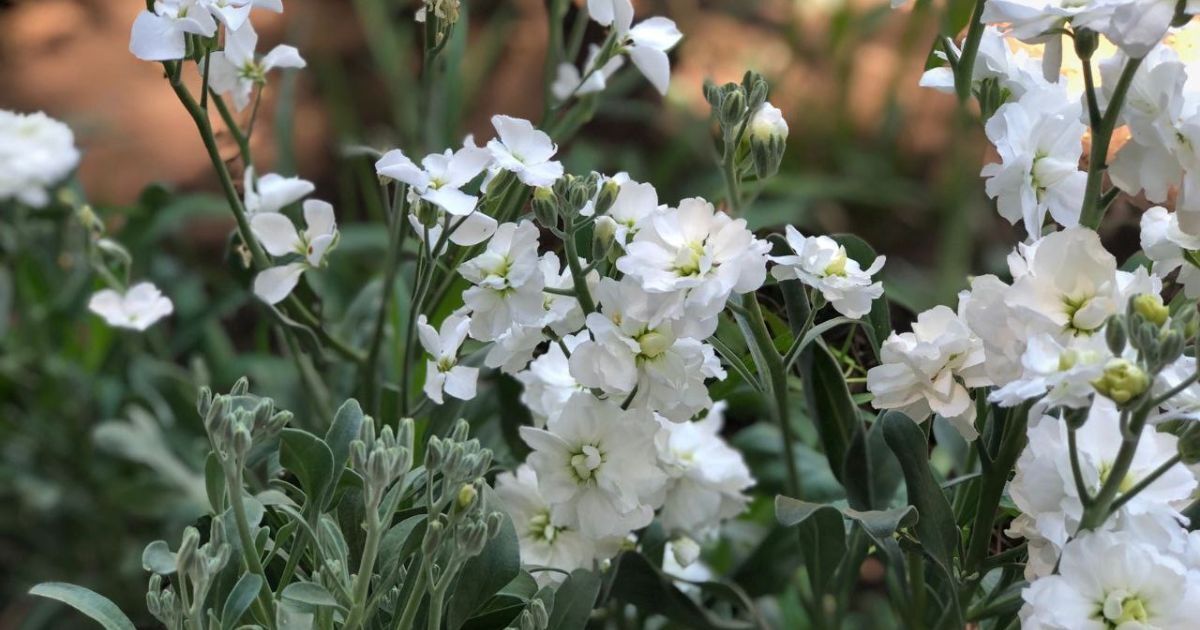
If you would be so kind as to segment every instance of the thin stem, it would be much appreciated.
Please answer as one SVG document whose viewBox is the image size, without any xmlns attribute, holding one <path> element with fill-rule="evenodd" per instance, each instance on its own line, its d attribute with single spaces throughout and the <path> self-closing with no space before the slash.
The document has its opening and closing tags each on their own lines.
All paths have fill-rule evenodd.
<svg viewBox="0 0 1200 630">
<path fill-rule="evenodd" d="M 747 342 L 753 344 L 757 349 L 754 357 L 772 399 L 775 419 L 779 424 L 783 436 L 785 461 L 788 477 L 788 491 L 793 496 L 799 496 L 800 484 L 794 453 L 795 438 L 790 421 L 787 375 L 782 357 L 774 347 L 755 293 L 751 292 L 742 296 L 742 303 L 746 316 L 739 315 L 744 330 L 748 330 Z"/>
<path fill-rule="evenodd" d="M 1139 481 L 1127 491 L 1122 493 L 1119 497 L 1114 500 L 1109 510 L 1110 515 L 1118 510 L 1127 502 L 1139 493 L 1144 490 L 1172 468 L 1181 462 L 1182 458 L 1180 454 L 1176 453 L 1148 475 Z"/>
<path fill-rule="evenodd" d="M 1086 487 L 1083 477 L 1080 462 L 1077 444 L 1077 431 L 1074 427 L 1068 428 L 1068 437 L 1069 457 L 1076 490 L 1082 505 L 1086 507 L 1092 503 L 1093 499 Z"/>
<path fill-rule="evenodd" d="M 353 589 L 352 610 L 342 630 L 357 630 L 365 616 L 370 584 L 384 527 L 378 515 L 379 506 L 369 506 L 365 521 L 367 536 L 361 561 L 354 582 Z"/>
<path fill-rule="evenodd" d="M 403 186 L 398 186 L 395 192 L 396 198 L 393 204 L 393 212 L 389 241 L 384 263 L 384 275 L 381 299 L 375 322 L 366 360 L 362 365 L 361 376 L 367 396 L 365 397 L 369 408 L 378 410 L 378 391 L 376 370 L 382 346 L 383 334 L 395 286 L 395 280 L 399 267 L 399 255 L 404 239 L 403 226 L 407 225 L 409 207 L 406 200 L 408 190 Z"/>
<path fill-rule="evenodd" d="M 987 0 L 976 0 L 967 35 L 954 74 L 955 89 L 960 104 L 965 104 L 971 94 L 974 66 L 984 29 L 982 17 Z"/>
<path fill-rule="evenodd" d="M 258 556 L 253 537 L 250 531 L 242 493 L 243 484 L 241 468 L 237 463 L 226 465 L 225 476 L 241 548 L 246 569 L 262 578 L 262 585 L 255 602 L 256 611 L 268 627 L 274 627 L 274 602 L 272 598 L 268 579 Z"/>
<path fill-rule="evenodd" d="M 1149 412 L 1149 407 L 1143 407 L 1135 412 L 1129 424 L 1129 429 L 1124 436 L 1107 478 L 1096 495 L 1091 505 L 1086 506 L 1080 521 L 1079 531 L 1092 530 L 1102 525 L 1107 519 L 1113 510 L 1112 506 L 1130 468 Z"/>
<path fill-rule="evenodd" d="M 596 311 L 596 306 L 587 284 L 586 276 L 580 265 L 576 242 L 576 234 L 571 231 L 563 241 L 567 263 L 572 275 L 575 297 L 579 302 L 585 316 Z"/>
<path fill-rule="evenodd" d="M 1102 123 L 1100 110 L 1097 97 L 1094 79 L 1094 74 L 1091 59 L 1083 60 L 1082 66 L 1089 120 L 1089 127 L 1093 129 L 1099 128 Z"/>
<path fill-rule="evenodd" d="M 1105 112 L 1098 127 L 1092 129 L 1092 143 L 1089 159 L 1088 177 L 1081 209 L 1081 224 L 1094 229 L 1098 228 L 1103 217 L 1105 208 L 1099 203 L 1104 172 L 1107 168 L 1106 160 L 1113 133 L 1126 96 L 1133 79 L 1143 59 L 1134 57 L 1126 62 Z"/>
<path fill-rule="evenodd" d="M 427 572 L 422 568 L 422 557 L 418 554 L 408 575 L 416 574 L 416 582 L 410 592 L 396 626 L 396 630 L 411 630 L 414 626 L 415 619 L 421 601 L 426 593 L 427 577 Z"/>
<path fill-rule="evenodd" d="M 1174 397 L 1181 393 L 1193 385 L 1200 377 L 1200 371 L 1196 371 L 1178 384 L 1166 392 L 1150 401 L 1146 406 L 1151 412 L 1157 409 Z"/>
<path fill-rule="evenodd" d="M 964 572 L 969 575 L 977 571 L 985 556 L 991 538 L 995 516 L 1010 472 L 1026 442 L 1026 426 L 1028 419 L 1028 405 L 1022 405 L 1013 409 L 1003 423 L 1003 433 L 999 449 L 994 458 L 991 470 L 984 476 L 964 562 Z"/>
<path fill-rule="evenodd" d="M 739 179 L 736 170 L 736 144 L 732 141 L 726 141 L 722 159 L 722 169 L 728 201 L 731 213 L 736 216 L 740 214 L 741 206 Z"/>
</svg>

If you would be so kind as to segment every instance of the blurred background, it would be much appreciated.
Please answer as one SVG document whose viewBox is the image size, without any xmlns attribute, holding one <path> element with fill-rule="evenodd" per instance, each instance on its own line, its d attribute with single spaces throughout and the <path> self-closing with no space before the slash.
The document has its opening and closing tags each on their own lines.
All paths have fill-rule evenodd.
<svg viewBox="0 0 1200 630">
<path fill-rule="evenodd" d="M 145 577 L 139 562 L 141 547 L 156 537 L 175 538 L 204 496 L 199 467 L 206 444 L 193 408 L 194 381 L 223 387 L 247 373 L 258 390 L 299 406 L 304 399 L 287 360 L 278 356 L 227 247 L 233 224 L 194 126 L 163 79 L 160 65 L 138 61 L 127 50 L 130 25 L 144 4 L 141 0 L 0 0 L 0 108 L 45 112 L 70 124 L 83 151 L 80 187 L 115 237 L 137 256 L 134 275 L 151 278 L 175 300 L 177 315 L 145 336 L 118 334 L 82 312 L 93 280 L 75 255 L 81 235 L 38 221 L 4 227 L 9 255 L 0 267 L 0 505 L 0 628 L 64 627 L 55 610 L 19 595 L 40 580 L 72 581 L 94 587 L 143 620 Z M 975 113 L 960 110 L 953 97 L 917 87 L 937 32 L 958 32 L 973 2 L 920 0 L 893 12 L 885 0 L 635 0 L 639 18 L 660 14 L 675 19 L 686 38 L 672 54 L 672 87 L 663 100 L 634 72 L 612 83 L 590 124 L 561 150 L 569 172 L 626 170 L 634 179 L 655 184 L 664 203 L 690 196 L 721 197 L 702 82 L 738 81 L 746 68 L 764 73 L 792 129 L 784 165 L 746 214 L 756 230 L 791 223 L 810 233 L 857 232 L 889 260 L 882 275 L 900 328 L 910 312 L 953 300 L 970 273 L 1002 271 L 1004 256 L 1022 235 L 996 215 L 977 176 L 990 151 Z M 317 196 L 335 203 L 344 237 L 324 285 L 359 284 L 375 265 L 385 237 L 372 159 L 352 149 L 457 145 L 467 133 L 490 138 L 489 116 L 500 113 L 537 119 L 542 109 L 542 62 L 548 34 L 543 0 L 463 0 L 466 20 L 446 53 L 461 58 L 461 72 L 449 78 L 438 120 L 418 120 L 413 99 L 420 61 L 411 0 L 286 0 L 286 14 L 255 13 L 261 52 L 280 42 L 298 46 L 309 69 L 270 77 L 252 141 L 258 171 L 300 175 L 317 183 Z M 1105 236 L 1120 257 L 1138 248 L 1134 205 L 1123 199 L 1110 215 Z M 351 320 L 354 306 L 349 296 L 332 310 Z M 221 137 L 223 154 L 233 161 L 238 149 L 230 137 Z M 598 41 L 602 32 L 592 23 L 587 41 Z"/>
</svg>

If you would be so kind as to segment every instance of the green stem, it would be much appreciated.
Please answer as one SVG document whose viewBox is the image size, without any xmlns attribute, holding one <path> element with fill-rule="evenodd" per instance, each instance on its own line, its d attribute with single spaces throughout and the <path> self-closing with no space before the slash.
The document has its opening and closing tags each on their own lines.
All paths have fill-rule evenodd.
<svg viewBox="0 0 1200 630">
<path fill-rule="evenodd" d="M 1142 61 L 1141 57 L 1127 60 L 1107 107 L 1100 121 L 1100 127 L 1092 129 L 1091 150 L 1089 156 L 1089 167 L 1084 199 L 1081 208 L 1081 225 L 1097 229 L 1103 217 L 1105 208 L 1100 203 L 1102 183 L 1104 172 L 1107 168 L 1106 160 L 1113 133 L 1116 127 L 1118 118 L 1131 83 Z"/>
<path fill-rule="evenodd" d="M 730 211 L 735 216 L 739 215 L 741 210 L 741 202 L 738 176 L 736 172 L 736 145 L 731 141 L 726 141 L 722 159 L 722 169 Z"/>
<path fill-rule="evenodd" d="M 966 38 L 954 74 L 955 90 L 960 103 L 965 105 L 971 94 L 974 66 L 984 29 L 982 17 L 987 0 L 976 0 Z"/>
<path fill-rule="evenodd" d="M 362 365 L 360 378 L 366 393 L 365 399 L 369 409 L 379 412 L 377 366 L 382 346 L 383 334 L 395 286 L 395 280 L 399 267 L 399 253 L 403 246 L 404 234 L 403 226 L 407 225 L 408 220 L 407 187 L 398 186 L 396 192 L 396 200 L 393 204 L 392 223 L 390 227 L 389 241 L 384 263 L 384 275 L 380 306 L 378 310 L 366 359 Z"/>
<path fill-rule="evenodd" d="M 1092 499 L 1084 481 L 1081 468 L 1077 444 L 1077 431 L 1074 427 L 1068 428 L 1068 438 L 1069 458 L 1075 485 L 1077 493 L 1083 506 L 1087 506 L 1092 503 Z"/>
<path fill-rule="evenodd" d="M 984 559 L 992 534 L 995 517 L 1008 477 L 1027 440 L 1026 427 L 1028 420 L 1028 405 L 1022 405 L 1013 409 L 1003 424 L 1003 434 L 998 452 L 993 458 L 992 470 L 984 476 L 964 562 L 964 570 L 967 575 L 975 573 Z"/>
<path fill-rule="evenodd" d="M 1164 462 L 1147 476 L 1138 481 L 1135 485 L 1115 499 L 1110 508 L 1110 514 L 1115 512 L 1121 508 L 1124 504 L 1157 480 L 1175 466 L 1181 462 L 1182 458 L 1180 454 L 1177 453 Z"/>
<path fill-rule="evenodd" d="M 377 506 L 368 506 L 368 513 L 365 521 L 367 536 L 362 557 L 353 587 L 352 610 L 342 630 L 356 630 L 361 624 L 365 616 L 369 590 L 376 560 L 383 531 L 383 524 L 380 520 Z"/>
<path fill-rule="evenodd" d="M 226 465 L 225 476 L 241 548 L 243 552 L 243 560 L 246 569 L 262 578 L 262 586 L 254 604 L 257 614 L 269 628 L 273 628 L 275 620 L 274 605 L 268 579 L 259 558 L 253 537 L 250 531 L 242 494 L 243 484 L 241 467 L 235 463 Z"/>
<path fill-rule="evenodd" d="M 1102 525 L 1114 509 L 1114 502 L 1122 484 L 1131 466 L 1149 412 L 1149 408 L 1141 408 L 1135 412 L 1130 422 L 1128 431 L 1123 437 L 1122 442 L 1108 476 L 1090 505 L 1085 506 L 1080 522 L 1079 531 L 1092 530 Z"/>
<path fill-rule="evenodd" d="M 799 496 L 801 488 L 794 455 L 795 436 L 790 422 L 787 375 L 782 357 L 774 346 L 755 293 L 751 292 L 742 296 L 742 306 L 746 315 L 738 315 L 744 330 L 748 330 L 747 342 L 758 350 L 752 353 L 767 390 L 771 395 L 775 420 L 779 423 L 783 438 L 784 454 L 788 477 L 788 492 L 793 496 Z"/>
<path fill-rule="evenodd" d="M 563 239 L 565 254 L 572 277 L 575 296 L 579 302 L 585 316 L 596 311 L 596 306 L 588 287 L 586 276 L 581 267 L 577 251 L 576 232 L 571 232 Z"/>
<path fill-rule="evenodd" d="M 421 557 L 418 555 L 408 575 L 411 577 L 416 572 L 416 582 L 410 592 L 395 630 L 411 630 L 414 626 L 415 617 L 418 611 L 420 602 L 426 593 L 427 577 L 427 572 L 423 570 Z"/>
</svg>

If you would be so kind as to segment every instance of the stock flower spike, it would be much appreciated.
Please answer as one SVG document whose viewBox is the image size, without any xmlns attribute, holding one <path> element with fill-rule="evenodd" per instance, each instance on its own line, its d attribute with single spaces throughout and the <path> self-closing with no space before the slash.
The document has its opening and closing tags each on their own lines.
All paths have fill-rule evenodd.
<svg viewBox="0 0 1200 630">
<path fill-rule="evenodd" d="M 308 199 L 302 206 L 307 227 L 304 232 L 298 232 L 291 220 L 283 214 L 266 212 L 256 214 L 251 220 L 251 227 L 255 236 L 269 254 L 275 257 L 298 255 L 300 260 L 269 268 L 259 273 L 254 282 L 254 293 L 267 304 L 275 304 L 286 298 L 298 283 L 301 276 L 305 271 L 322 267 L 329 252 L 336 246 L 339 235 L 332 206 L 326 202 Z"/>
<path fill-rule="evenodd" d="M 88 303 L 88 309 L 105 320 L 111 326 L 139 331 L 144 331 L 161 319 L 172 313 L 174 309 L 172 301 L 161 293 L 157 287 L 149 282 L 140 282 L 122 293 L 112 289 L 104 289 L 93 294 Z"/>
</svg>

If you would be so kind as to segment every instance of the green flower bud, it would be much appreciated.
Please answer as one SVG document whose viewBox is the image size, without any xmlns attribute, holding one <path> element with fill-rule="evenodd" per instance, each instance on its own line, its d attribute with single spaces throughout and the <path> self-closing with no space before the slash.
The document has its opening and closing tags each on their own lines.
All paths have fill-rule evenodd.
<svg viewBox="0 0 1200 630">
<path fill-rule="evenodd" d="M 243 396 L 247 394 L 249 387 L 249 382 L 247 377 L 243 376 L 238 379 L 230 390 L 230 396 Z"/>
<path fill-rule="evenodd" d="M 1133 306 L 1135 311 L 1148 321 L 1158 326 L 1165 324 L 1170 315 L 1168 307 L 1164 305 L 1162 298 L 1158 295 L 1148 294 L 1141 294 L 1133 298 Z"/>
<path fill-rule="evenodd" d="M 620 192 L 620 184 L 610 178 L 600 189 L 595 204 L 594 216 L 602 216 L 608 213 L 614 204 Z"/>
<path fill-rule="evenodd" d="M 1110 317 L 1105 328 L 1105 332 L 1106 342 L 1110 351 L 1116 356 L 1120 356 L 1123 352 L 1125 348 L 1127 340 L 1124 321 L 1121 317 L 1115 315 Z"/>
<path fill-rule="evenodd" d="M 666 352 L 673 344 L 675 341 L 668 336 L 653 330 L 647 332 L 640 336 L 637 340 L 640 346 L 640 356 L 649 359 L 654 359 Z"/>
<path fill-rule="evenodd" d="M 729 90 L 722 101 L 719 116 L 720 123 L 727 130 L 733 131 L 742 121 L 746 112 L 746 100 L 745 95 L 740 87 L 736 87 L 732 90 Z"/>
<path fill-rule="evenodd" d="M 552 189 L 545 187 L 539 187 L 534 191 L 531 203 L 535 217 L 540 224 L 546 227 L 551 228 L 557 227 L 558 221 L 558 201 L 557 197 Z"/>
<path fill-rule="evenodd" d="M 456 422 L 450 435 L 450 439 L 456 442 L 462 442 L 467 440 L 469 434 L 470 426 L 468 422 L 464 419 L 460 418 Z"/>
<path fill-rule="evenodd" d="M 1136 365 L 1125 359 L 1112 359 L 1106 365 L 1103 375 L 1091 383 L 1099 393 L 1111 399 L 1118 404 L 1124 404 L 1136 398 L 1145 392 L 1150 384 L 1150 379 L 1146 373 Z"/>
<path fill-rule="evenodd" d="M 1080 28 L 1075 30 L 1074 37 L 1074 45 L 1077 56 L 1082 60 L 1089 60 L 1097 49 L 1099 38 L 1096 32 L 1085 28 Z"/>
<path fill-rule="evenodd" d="M 424 465 L 427 470 L 431 473 L 439 469 L 444 459 L 444 447 L 443 442 L 438 436 L 431 436 L 426 446 Z"/>
<path fill-rule="evenodd" d="M 478 491 L 473 484 L 462 484 L 458 492 L 456 499 L 457 508 L 461 511 L 465 511 L 473 506 L 478 497 Z"/>
<path fill-rule="evenodd" d="M 198 531 L 195 527 L 188 526 L 184 530 L 179 550 L 176 556 L 176 571 L 182 575 L 189 572 L 198 549 L 200 540 L 200 535 Z"/>
<path fill-rule="evenodd" d="M 433 556 L 441 545 L 444 534 L 444 524 L 439 520 L 434 520 L 428 524 L 425 535 L 422 541 L 422 552 L 427 557 Z"/>
</svg>

